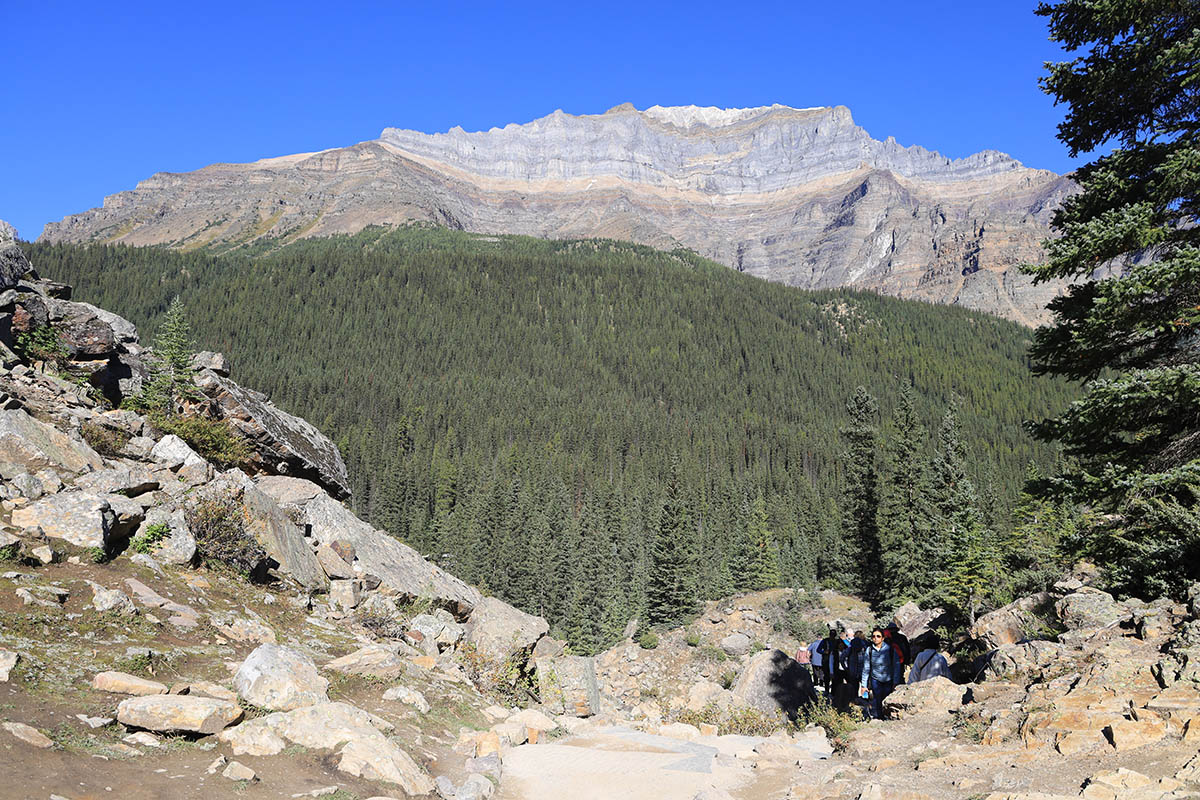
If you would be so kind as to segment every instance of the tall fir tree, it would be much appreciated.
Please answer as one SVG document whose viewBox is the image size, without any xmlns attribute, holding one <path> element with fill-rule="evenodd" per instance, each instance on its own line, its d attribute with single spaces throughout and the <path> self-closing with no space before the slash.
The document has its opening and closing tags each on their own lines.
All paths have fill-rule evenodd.
<svg viewBox="0 0 1200 800">
<path fill-rule="evenodd" d="M 674 461 L 667 485 L 651 556 L 651 566 L 649 571 L 646 602 L 648 622 L 653 625 L 675 625 L 692 611 L 696 600 L 690 575 L 691 566 L 688 549 L 689 536 L 686 503 L 680 482 L 678 461 Z"/>
<path fill-rule="evenodd" d="M 1036 373 L 1060 375 L 1083 382 L 1085 393 L 1060 416 L 1033 426 L 1037 438 L 1061 442 L 1074 466 L 1042 486 L 1041 492 L 1069 498 L 1098 512 L 1085 540 L 1086 551 L 1103 564 L 1116 590 L 1143 595 L 1178 594 L 1200 577 L 1200 230 L 1200 5 L 1194 0 L 1063 0 L 1039 5 L 1037 13 L 1049 19 L 1050 37 L 1075 57 L 1049 66 L 1041 87 L 1069 110 L 1057 133 L 1073 157 L 1112 144 L 1114 149 L 1073 173 L 1081 191 L 1064 201 L 1051 223 L 1059 238 L 1047 242 L 1047 263 L 1029 269 L 1036 281 L 1067 279 L 1076 284 L 1050 304 L 1053 322 L 1037 331 L 1031 352 Z"/>
<path fill-rule="evenodd" d="M 761 491 L 751 505 L 748 533 L 752 556 L 748 569 L 747 588 L 754 590 L 761 590 L 778 586 L 780 582 L 779 556 L 776 547 L 775 538 L 768 526 L 768 516 L 766 502 Z"/>
<path fill-rule="evenodd" d="M 880 545 L 877 525 L 878 503 L 877 447 L 878 443 L 877 419 L 879 411 L 875 398 L 862 386 L 858 386 L 846 405 L 851 420 L 840 432 L 844 442 L 841 460 L 843 474 L 841 551 L 836 559 L 837 569 L 843 574 L 846 586 L 861 596 L 870 599 L 878 599 L 880 576 Z"/>
</svg>

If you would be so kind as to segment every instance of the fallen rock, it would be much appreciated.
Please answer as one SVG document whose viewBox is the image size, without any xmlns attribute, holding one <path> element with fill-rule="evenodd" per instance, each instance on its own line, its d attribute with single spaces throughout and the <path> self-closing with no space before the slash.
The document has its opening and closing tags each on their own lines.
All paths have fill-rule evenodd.
<svg viewBox="0 0 1200 800">
<path fill-rule="evenodd" d="M 405 673 L 407 669 L 405 660 L 396 653 L 381 644 L 371 644 L 351 653 L 329 662 L 326 667 L 343 673 L 364 675 L 386 679 L 393 679 Z"/>
<path fill-rule="evenodd" d="M 557 723 L 551 718 L 537 709 L 529 708 L 516 713 L 507 718 L 507 722 L 515 722 L 524 725 L 528 728 L 544 732 L 551 731 L 558 727 Z"/>
<path fill-rule="evenodd" d="M 234 678 L 234 684 L 239 696 L 247 702 L 265 709 L 286 711 L 327 701 L 328 681 L 319 674 L 311 659 L 295 650 L 275 644 L 263 644 L 254 650 L 241 665 Z"/>
<path fill-rule="evenodd" d="M 730 656 L 738 657 L 744 655 L 749 652 L 752 642 L 751 638 L 746 634 L 742 632 L 734 632 L 723 638 L 720 643 L 721 649 Z"/>
<path fill-rule="evenodd" d="M 166 694 L 168 690 L 167 686 L 162 683 L 117 671 L 105 671 L 93 676 L 92 687 L 96 690 L 129 695 L 144 696 Z"/>
<path fill-rule="evenodd" d="M 214 615 L 210 618 L 210 622 L 216 630 L 233 641 L 244 642 L 251 642 L 259 644 L 274 644 L 277 640 L 275 632 L 262 621 L 251 617 L 230 614 L 226 615 Z"/>
<path fill-rule="evenodd" d="M 155 748 L 161 747 L 162 743 L 161 738 L 147 731 L 140 731 L 128 735 L 122 738 L 122 741 L 131 745 Z"/>
<path fill-rule="evenodd" d="M 327 579 L 302 530 L 274 500 L 260 490 L 251 481 L 243 480 L 236 488 L 245 509 L 243 525 L 275 562 L 280 570 L 294 579 L 308 590 L 324 590 L 327 585 Z M 239 470 L 237 477 L 245 477 Z"/>
<path fill-rule="evenodd" d="M 215 734 L 242 718 L 242 709 L 236 704 L 228 701 L 189 695 L 168 695 L 164 694 L 129 698 L 118 704 L 117 720 L 126 726 L 157 731 L 181 731 L 205 734 Z"/>
<path fill-rule="evenodd" d="M 115 589 L 106 589 L 102 585 L 92 582 L 93 595 L 92 606 L 97 612 L 106 613 L 110 612 L 123 616 L 131 616 L 136 614 L 137 610 L 131 599 L 122 591 Z"/>
<path fill-rule="evenodd" d="M 945 677 L 936 676 L 923 681 L 896 686 L 894 690 L 883 702 L 883 708 L 888 717 L 894 719 L 901 719 L 921 714 L 946 713 L 960 709 L 965 692 L 964 687 Z"/>
<path fill-rule="evenodd" d="M 816 702 L 816 692 L 811 679 L 810 673 L 785 653 L 779 650 L 764 650 L 754 655 L 740 675 L 732 689 L 734 704 L 752 707 L 769 714 L 782 713 L 794 718 L 800 706 Z"/>
<path fill-rule="evenodd" d="M 538 640 L 549 631 L 549 625 L 543 618 L 528 614 L 494 597 L 483 597 L 476 604 L 466 624 L 465 641 L 475 647 L 479 652 L 496 661 L 503 661 L 517 653 L 530 651 Z"/>
<path fill-rule="evenodd" d="M 222 776 L 228 779 L 236 781 L 244 781 L 250 783 L 256 782 L 258 778 L 257 774 L 253 770 L 237 761 L 231 761 L 222 772 Z"/>
<path fill-rule="evenodd" d="M 0 414 L 0 475 L 9 479 L 21 473 L 36 473 L 49 467 L 67 473 L 75 474 L 103 468 L 104 462 L 100 455 L 84 442 L 73 439 L 52 426 L 39 421 L 21 409 L 1 409 Z"/>
<path fill-rule="evenodd" d="M 179 437 L 173 434 L 168 434 L 158 441 L 151 451 L 149 456 L 155 461 L 174 470 L 186 467 L 207 465 L 207 461 L 193 450 L 190 446 Z"/>
<path fill-rule="evenodd" d="M 46 749 L 50 748 L 54 746 L 54 742 L 36 729 L 28 725 L 17 722 L 5 722 L 2 727 L 11 734 L 17 738 L 37 748 Z"/>
<path fill-rule="evenodd" d="M 427 713 L 432 709 L 422 693 L 418 691 L 405 686 L 395 686 L 385 691 L 383 695 L 382 699 L 386 701 L 399 701 L 416 709 L 421 713 Z"/>
<path fill-rule="evenodd" d="M 154 545 L 151 551 L 152 557 L 159 562 L 177 565 L 187 565 L 192 563 L 195 558 L 197 550 L 197 543 L 188 526 L 183 509 L 171 509 L 156 507 L 147 512 L 134 538 L 144 536 L 150 527 L 165 525 L 168 530 L 167 536 Z"/>
<path fill-rule="evenodd" d="M 555 656 L 536 659 L 535 666 L 540 696 L 544 705 L 554 714 L 566 713 L 578 717 L 587 717 L 598 713 L 600 708 L 600 696 L 594 661 L 591 657 L 575 656 Z"/>
<path fill-rule="evenodd" d="M 1047 628 L 1054 613 L 1054 596 L 1047 592 L 1043 592 L 1024 597 L 980 617 L 971 631 L 973 638 L 979 639 L 990 649 L 994 649 L 1028 640 Z"/>
<path fill-rule="evenodd" d="M 1059 600 L 1055 607 L 1058 617 L 1069 630 L 1075 630 L 1111 627 L 1130 617 L 1130 609 L 1115 600 L 1110 594 L 1094 588 L 1085 586 Z"/>
<path fill-rule="evenodd" d="M 0 650 L 0 683 L 9 681 L 10 671 L 16 666 L 20 658 L 19 654 L 15 652 L 4 650 Z"/>
<path fill-rule="evenodd" d="M 108 501 L 100 496 L 80 491 L 70 491 L 48 496 L 27 505 L 14 509 L 11 517 L 13 526 L 20 528 L 40 527 L 46 536 L 62 539 L 80 547 L 108 549 L 116 523 L 116 517 Z"/>
</svg>

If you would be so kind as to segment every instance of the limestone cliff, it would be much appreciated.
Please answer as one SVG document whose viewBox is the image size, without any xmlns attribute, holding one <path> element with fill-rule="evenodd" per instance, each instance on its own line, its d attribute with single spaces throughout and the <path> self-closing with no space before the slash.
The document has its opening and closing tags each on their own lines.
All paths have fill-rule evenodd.
<svg viewBox="0 0 1200 800">
<path fill-rule="evenodd" d="M 870 138 L 844 107 L 801 109 L 780 106 L 740 109 L 655 106 L 640 112 L 627 103 L 600 115 L 575 116 L 559 111 L 533 122 L 485 131 L 431 134 L 387 128 L 378 139 L 339 149 L 267 159 L 249 164 L 216 164 L 189 174 L 155 174 L 132 190 L 107 197 L 102 207 L 47 225 L 42 237 L 52 241 L 104 241 L 184 247 L 235 245 L 266 236 L 304 237 L 356 231 L 366 226 L 422 220 L 482 233 L 514 233 L 557 238 L 596 236 L 631 240 L 659 247 L 682 245 L 744 272 L 807 289 L 848 286 L 988 311 L 1029 324 L 1044 320 L 1043 306 L 1061 287 L 1032 285 L 1016 268 L 1039 258 L 1053 210 L 1074 187 L 1067 177 L 1027 168 L 1003 153 L 988 150 L 957 161 L 928 150 Z"/>
</svg>

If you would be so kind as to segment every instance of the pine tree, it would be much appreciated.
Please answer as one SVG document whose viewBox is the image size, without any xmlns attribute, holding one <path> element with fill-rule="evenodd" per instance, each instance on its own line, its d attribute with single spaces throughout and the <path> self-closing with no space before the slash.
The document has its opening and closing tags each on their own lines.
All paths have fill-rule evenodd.
<svg viewBox="0 0 1200 800">
<path fill-rule="evenodd" d="M 752 505 L 748 534 L 752 556 L 748 569 L 747 587 L 753 590 L 759 590 L 776 587 L 780 584 L 780 573 L 779 560 L 773 535 L 769 529 L 766 503 L 763 495 L 760 491 Z"/>
<path fill-rule="evenodd" d="M 1061 375 L 1083 382 L 1086 393 L 1062 415 L 1033 426 L 1038 439 L 1059 441 L 1076 465 L 1042 487 L 1042 491 L 1091 506 L 1100 521 L 1089 529 L 1085 549 L 1105 566 L 1112 584 L 1120 591 L 1149 595 L 1180 592 L 1200 575 L 1200 229 L 1200 55 L 1200 5 L 1192 0 L 1061 0 L 1040 5 L 1036 13 L 1049 19 L 1050 37 L 1078 56 L 1050 66 L 1041 87 L 1069 110 L 1057 133 L 1073 157 L 1111 143 L 1114 149 L 1073 173 L 1081 191 L 1064 202 L 1051 223 L 1060 237 L 1047 243 L 1048 263 L 1029 269 L 1036 281 L 1067 279 L 1078 283 L 1050 304 L 1054 322 L 1038 330 L 1031 352 L 1036 373 Z"/>
<path fill-rule="evenodd" d="M 191 363 L 194 353 L 190 327 L 185 307 L 179 296 L 175 296 L 171 301 L 156 335 L 153 351 L 154 358 L 150 363 L 150 375 L 134 405 L 139 405 L 151 411 L 169 415 L 176 413 L 176 403 L 182 398 L 194 394 L 191 381 L 194 370 Z"/>
<path fill-rule="evenodd" d="M 850 423 L 840 431 L 845 444 L 841 459 L 843 472 L 842 515 L 842 542 L 844 549 L 837 560 L 837 569 L 843 572 L 846 584 L 861 596 L 874 599 L 878 596 L 880 573 L 879 566 L 880 546 L 877 525 L 878 504 L 877 447 L 878 430 L 875 424 L 879 406 L 863 386 L 859 386 L 846 406 L 850 416 Z"/>
<path fill-rule="evenodd" d="M 934 511 L 926 457 L 926 432 L 915 411 L 915 398 L 911 383 L 903 386 L 893 417 L 893 431 L 884 448 L 884 470 L 878 519 L 882 567 L 880 605 L 882 609 L 893 609 L 909 601 L 923 599 L 936 583 L 934 543 Z"/>
<path fill-rule="evenodd" d="M 675 625 L 693 610 L 695 598 L 689 573 L 688 542 L 688 521 L 685 500 L 679 477 L 679 463 L 674 461 L 668 482 L 652 551 L 646 602 L 648 623 L 652 625 Z"/>
</svg>

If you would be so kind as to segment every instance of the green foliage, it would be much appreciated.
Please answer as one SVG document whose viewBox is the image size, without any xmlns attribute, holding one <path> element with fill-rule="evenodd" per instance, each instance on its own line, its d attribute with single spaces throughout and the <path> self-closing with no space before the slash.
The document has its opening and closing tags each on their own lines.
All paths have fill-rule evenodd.
<svg viewBox="0 0 1200 800">
<path fill-rule="evenodd" d="M 642 633 L 638 639 L 638 643 L 641 648 L 649 650 L 652 650 L 657 648 L 659 644 L 659 637 L 651 630 L 647 630 Z"/>
<path fill-rule="evenodd" d="M 839 586 L 867 599 L 877 599 L 879 594 L 880 543 L 877 524 L 878 504 L 878 477 L 876 465 L 878 436 L 877 419 L 879 409 L 876 399 L 860 384 L 846 405 L 850 421 L 840 432 L 845 444 L 841 456 L 841 466 L 845 476 L 841 501 L 841 536 L 830 550 L 831 571 Z"/>
<path fill-rule="evenodd" d="M 13 542 L 15 543 L 0 548 L 0 563 L 13 563 L 19 561 L 20 557 L 20 542 Z"/>
<path fill-rule="evenodd" d="M 150 418 L 153 426 L 165 434 L 175 434 L 200 455 L 211 462 L 224 467 L 242 466 L 248 463 L 252 455 L 249 445 L 231 426 L 227 420 L 216 420 L 194 415 L 174 415 L 151 411 Z"/>
<path fill-rule="evenodd" d="M 802 728 L 812 725 L 817 725 L 824 729 L 831 744 L 836 752 L 844 751 L 849 743 L 848 735 L 863 726 L 861 715 L 843 712 L 834 707 L 826 697 L 820 695 L 815 703 L 800 707 L 795 726 Z"/>
<path fill-rule="evenodd" d="M 170 525 L 163 523 L 157 523 L 148 526 L 131 540 L 130 546 L 135 552 L 148 554 L 154 551 L 158 544 L 170 536 L 171 532 Z"/>
<path fill-rule="evenodd" d="M 732 670 L 727 670 L 720 675 L 718 681 L 722 688 L 728 690 L 733 688 L 737 678 L 737 673 Z"/>
<path fill-rule="evenodd" d="M 695 658 L 700 661 L 712 663 L 719 663 L 727 660 L 728 656 L 721 648 L 714 645 L 704 645 L 697 648 Z"/>
<path fill-rule="evenodd" d="M 97 564 L 103 564 L 108 562 L 111 558 L 111 554 L 103 547 L 96 546 L 85 549 L 85 556 L 90 563 Z"/>
<path fill-rule="evenodd" d="M 523 653 L 516 653 L 504 660 L 496 660 L 477 648 L 471 642 L 458 646 L 455 652 L 456 658 L 473 684 L 486 694 L 499 699 L 507 706 L 522 705 L 536 698 L 533 673 L 527 671 L 528 663 Z"/>
<path fill-rule="evenodd" d="M 196 338 L 237 357 L 240 380 L 327 431 L 338 443 L 349 468 L 356 512 L 470 582 L 547 619 L 583 654 L 615 643 L 629 618 L 682 622 L 699 601 L 729 595 L 748 578 L 755 552 L 778 564 L 778 583 L 797 588 L 844 575 L 826 556 L 843 543 L 841 498 L 849 478 L 841 469 L 838 431 L 850 424 L 844 401 L 861 385 L 889 415 L 897 402 L 901 376 L 913 378 L 915 414 L 928 426 L 954 391 L 964 395 L 964 436 L 973 446 L 972 472 L 987 465 L 997 482 L 1000 514 L 1010 509 L 1029 458 L 1048 467 L 1053 453 L 1020 433 L 1020 422 L 1067 402 L 1061 382 L 1029 383 L 1024 357 L 1027 330 L 986 315 L 848 291 L 806 292 L 754 279 L 682 251 L 668 253 L 611 241 L 547 241 L 514 236 L 488 241 L 461 232 L 417 226 L 217 254 L 117 247 L 33 244 L 29 252 L 44 273 L 74 284 L 77 293 L 150 329 L 176 296 L 186 303 Z M 763 496 L 769 549 L 748 546 L 762 530 L 754 505 Z"/>
<path fill-rule="evenodd" d="M 61 370 L 68 360 L 68 352 L 59 335 L 50 325 L 36 327 L 31 330 L 17 334 L 15 338 L 15 353 L 27 361 L 44 361 Z"/>
<path fill-rule="evenodd" d="M 266 557 L 266 552 L 245 528 L 244 523 L 245 510 L 242 504 L 228 492 L 214 492 L 203 495 L 192 502 L 186 510 L 187 524 L 196 541 L 198 558 L 206 567 L 218 569 L 230 569 L 246 578 L 255 577 L 255 572 Z"/>
<path fill-rule="evenodd" d="M 89 420 L 83 422 L 80 427 L 80 433 L 85 441 L 99 454 L 108 457 L 119 457 L 123 449 L 132 437 L 128 432 L 113 428 Z"/>
<path fill-rule="evenodd" d="M 819 610 L 822 606 L 815 591 L 797 592 L 778 600 L 769 601 L 763 605 L 763 615 L 776 631 L 787 634 L 801 642 L 807 643 L 823 637 L 827 633 L 828 627 L 822 619 L 808 617 L 810 613 Z"/>
<path fill-rule="evenodd" d="M 753 590 L 760 590 L 780 585 L 779 558 L 772 533 L 768 528 L 767 511 L 764 496 L 760 493 L 756 498 L 751 508 L 747 539 L 750 549 L 750 555 L 747 574 L 745 578 L 746 587 Z"/>
<path fill-rule="evenodd" d="M 782 714 L 769 714 L 753 707 L 741 706 L 734 706 L 723 709 L 712 702 L 699 711 L 684 709 L 677 714 L 676 721 L 698 727 L 703 724 L 717 725 L 720 735 L 769 736 L 778 731 L 787 729 L 789 725 L 787 718 Z"/>
<path fill-rule="evenodd" d="M 1200 97 L 1195 90 L 1200 76 L 1200 5 L 1179 0 L 1061 0 L 1040 5 L 1037 13 L 1049 19 L 1050 36 L 1075 57 L 1049 66 L 1041 87 L 1069 109 L 1057 135 L 1075 156 L 1111 144 L 1114 148 L 1073 173 L 1082 191 L 1065 200 L 1051 224 L 1060 237 L 1047 242 L 1047 263 L 1027 269 L 1037 282 L 1064 278 L 1077 283 L 1050 304 L 1054 322 L 1037 331 L 1031 353 L 1037 374 L 1061 375 L 1082 382 L 1086 393 L 1061 415 L 1032 426 L 1038 439 L 1061 442 L 1070 461 L 1058 476 L 1035 487 L 1040 495 L 1081 503 L 1096 513 L 1081 535 L 1083 550 L 1105 566 L 1112 585 L 1119 591 L 1144 595 L 1177 594 L 1200 576 L 1200 388 L 1200 230 L 1195 223 L 1200 206 Z"/>
<path fill-rule="evenodd" d="M 699 646 L 701 639 L 701 637 L 699 633 L 695 631 L 690 631 L 686 634 L 685 641 L 687 646 L 695 648 Z"/>
</svg>

